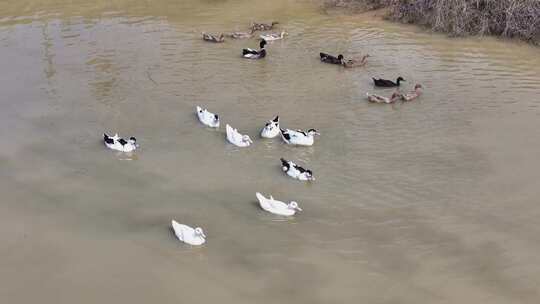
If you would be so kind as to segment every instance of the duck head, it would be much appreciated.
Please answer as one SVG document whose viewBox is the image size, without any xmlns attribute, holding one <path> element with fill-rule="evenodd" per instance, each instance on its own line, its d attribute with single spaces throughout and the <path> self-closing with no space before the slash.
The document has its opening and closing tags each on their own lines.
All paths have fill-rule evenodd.
<svg viewBox="0 0 540 304">
<path fill-rule="evenodd" d="M 284 31 L 283 30 L 280 34 L 280 37 L 283 38 L 284 38 L 285 35 L 288 35 L 288 33 Z"/>
<path fill-rule="evenodd" d="M 315 177 L 314 179 L 313 174 L 311 170 L 306 170 L 306 174 L 309 180 L 315 180 Z"/>
<path fill-rule="evenodd" d="M 341 54 L 339 54 L 338 57 L 337 57 L 340 62 L 343 62 L 344 58 L 345 57 Z"/>
<path fill-rule="evenodd" d="M 298 205 L 298 203 L 294 201 L 292 201 L 288 204 L 288 208 L 293 210 L 302 211 L 302 210 Z"/>
<path fill-rule="evenodd" d="M 139 145 L 138 146 L 137 141 L 135 137 L 129 137 L 131 138 L 127 141 L 134 146 L 138 147 Z"/>
<path fill-rule="evenodd" d="M 260 43 L 260 48 L 263 49 L 264 49 L 265 45 L 267 44 L 266 40 L 262 39 Z"/>
<path fill-rule="evenodd" d="M 249 136 L 247 135 L 243 135 L 242 137 L 242 141 L 245 143 L 249 143 L 252 144 L 253 142 Z"/>
<path fill-rule="evenodd" d="M 398 83 L 398 86 L 401 81 L 405 82 L 406 80 L 400 76 L 399 76 L 396 81 L 397 85 Z"/>
<path fill-rule="evenodd" d="M 320 134 L 317 130 L 313 129 L 309 129 L 307 132 L 308 135 L 311 136 L 316 135 L 320 135 Z"/>
<path fill-rule="evenodd" d="M 206 238 L 206 235 L 204 233 L 202 228 L 198 227 L 194 230 L 195 235 L 204 239 Z"/>
</svg>

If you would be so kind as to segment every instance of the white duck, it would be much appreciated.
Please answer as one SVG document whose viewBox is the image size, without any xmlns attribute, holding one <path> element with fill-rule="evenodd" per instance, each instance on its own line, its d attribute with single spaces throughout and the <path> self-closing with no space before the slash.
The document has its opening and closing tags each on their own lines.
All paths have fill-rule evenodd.
<svg viewBox="0 0 540 304">
<path fill-rule="evenodd" d="M 240 134 L 237 130 L 233 128 L 228 124 L 226 126 L 227 140 L 231 143 L 239 147 L 246 147 L 250 146 L 253 142 L 248 135 L 244 135 Z"/>
<path fill-rule="evenodd" d="M 315 180 L 315 179 L 311 170 L 307 170 L 295 164 L 294 162 L 285 160 L 286 159 L 281 158 L 282 166 L 282 170 L 287 173 L 287 175 L 295 179 L 297 179 L 303 181 L 311 181 Z"/>
<path fill-rule="evenodd" d="M 218 128 L 220 124 L 219 117 L 217 114 L 210 113 L 207 109 L 203 109 L 199 106 L 197 106 L 196 109 L 198 117 L 200 121 L 200 122 L 209 127 L 216 128 Z"/>
<path fill-rule="evenodd" d="M 193 228 L 186 225 L 180 224 L 174 220 L 171 221 L 173 231 L 174 229 L 175 234 L 179 240 L 185 243 L 192 245 L 201 245 L 205 243 L 206 236 L 203 231 L 201 227 Z"/>
<path fill-rule="evenodd" d="M 308 146 L 312 146 L 314 142 L 314 135 L 319 135 L 321 134 L 314 129 L 310 129 L 306 132 L 301 130 L 293 131 L 295 130 L 285 129 L 286 130 L 281 129 L 281 134 L 283 139 L 287 144 L 296 145 Z"/>
<path fill-rule="evenodd" d="M 276 116 L 273 120 L 269 120 L 265 125 L 261 132 L 261 137 L 266 138 L 274 138 L 279 135 L 280 131 L 279 124 L 279 116 Z"/>
<path fill-rule="evenodd" d="M 289 34 L 284 31 L 280 32 L 282 33 L 273 33 L 261 34 L 259 37 L 264 40 L 269 41 L 273 41 L 283 39 L 285 35 L 287 35 Z"/>
<path fill-rule="evenodd" d="M 103 137 L 105 146 L 109 148 L 110 149 L 123 152 L 131 152 L 135 150 L 139 145 L 136 143 L 136 139 L 135 137 L 131 137 L 127 140 L 120 138 L 117 133 L 113 136 L 110 136 L 105 133 L 104 132 Z"/>
<path fill-rule="evenodd" d="M 290 216 L 294 215 L 298 211 L 302 211 L 302 210 L 295 201 L 291 201 L 288 205 L 283 202 L 275 200 L 271 195 L 269 199 L 264 197 L 262 194 L 257 192 L 256 196 L 262 209 L 268 212 L 275 214 L 286 216 Z"/>
</svg>

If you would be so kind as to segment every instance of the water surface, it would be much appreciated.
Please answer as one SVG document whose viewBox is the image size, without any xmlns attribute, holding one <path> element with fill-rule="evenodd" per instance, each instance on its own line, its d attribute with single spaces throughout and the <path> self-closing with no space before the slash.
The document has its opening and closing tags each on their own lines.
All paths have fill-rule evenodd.
<svg viewBox="0 0 540 304">
<path fill-rule="evenodd" d="M 0 193 L 0 300 L 7 303 L 151 303 L 538 303 L 540 297 L 539 184 L 540 64 L 538 49 L 523 44 L 492 39 L 451 39 L 413 27 L 389 23 L 368 17 L 327 14 L 311 1 L 76 1 L 23 1 L 0 2 L 0 131 Z M 267 47 L 269 56 L 260 62 L 240 59 L 241 48 L 258 46 L 255 39 L 212 44 L 200 40 L 200 32 L 245 30 L 251 21 L 278 21 L 290 36 Z M 389 95 L 392 91 L 372 88 L 371 77 L 406 78 L 405 91 L 422 82 L 426 94 L 413 103 L 390 105 L 370 105 L 364 100 L 367 90 Z M 257 135 L 264 122 L 279 113 L 284 128 L 316 128 L 323 134 L 312 148 L 287 147 L 279 140 L 260 140 Z M 224 129 L 213 131 L 200 127 L 193 110 L 198 103 L 221 115 L 223 124 L 229 123 L 257 140 L 250 149 L 238 149 L 226 143 Z M 287 221 L 263 212 L 254 203 L 257 190 L 283 200 L 297 200 L 305 212 Z M 169 229 L 170 219 L 204 227 L 209 241 L 199 249 L 178 244 Z M 142 149 L 130 157 L 105 150 L 99 139 L 104 130 L 138 137 Z M 316 55 L 321 51 L 349 56 L 373 55 L 365 68 L 345 69 L 320 63 Z M 314 171 L 318 181 L 310 184 L 293 181 L 280 172 L 279 157 L 294 159 Z"/>
</svg>

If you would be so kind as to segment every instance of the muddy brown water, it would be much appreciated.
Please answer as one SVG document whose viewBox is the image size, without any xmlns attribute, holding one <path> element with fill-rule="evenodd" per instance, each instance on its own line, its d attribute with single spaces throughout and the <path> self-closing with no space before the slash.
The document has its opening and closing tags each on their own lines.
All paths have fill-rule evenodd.
<svg viewBox="0 0 540 304">
<path fill-rule="evenodd" d="M 26 1 L 0 2 L 0 192 L 0 299 L 2 303 L 536 303 L 540 302 L 540 179 L 538 159 L 540 152 L 540 50 L 520 43 L 483 38 L 451 39 L 419 29 L 365 17 L 322 12 L 312 1 L 126 1 Z M 244 30 L 251 21 L 278 21 L 290 36 L 268 46 L 268 57 L 258 62 L 240 59 L 241 48 L 258 46 L 255 39 L 212 44 L 200 40 L 200 32 Z M 416 83 L 425 85 L 425 94 L 415 102 L 392 105 L 368 105 L 365 92 L 392 93 L 372 87 L 371 76 L 404 77 L 406 91 Z M 285 128 L 317 128 L 322 134 L 311 148 L 286 147 L 280 140 L 260 140 L 257 135 L 263 123 L 278 113 Z M 229 123 L 256 140 L 250 149 L 238 149 L 226 143 L 223 128 L 215 132 L 201 127 L 193 112 L 198 103 L 222 115 L 222 124 Z M 256 190 L 286 201 L 297 200 L 305 212 L 287 221 L 260 211 L 255 202 Z M 208 239 L 207 245 L 195 249 L 177 243 L 168 227 L 172 217 L 187 224 L 204 226 Z M 99 138 L 104 130 L 137 136 L 142 148 L 130 157 L 105 150 Z M 347 70 L 318 62 L 319 50 L 349 56 L 373 55 L 365 68 Z M 294 159 L 314 171 L 318 181 L 310 184 L 293 181 L 280 172 L 279 157 Z"/>
</svg>

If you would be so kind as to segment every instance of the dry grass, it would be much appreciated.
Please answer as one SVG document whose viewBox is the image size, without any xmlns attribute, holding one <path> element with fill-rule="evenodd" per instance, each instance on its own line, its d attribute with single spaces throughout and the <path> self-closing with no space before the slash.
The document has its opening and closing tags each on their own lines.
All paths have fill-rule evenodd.
<svg viewBox="0 0 540 304">
<path fill-rule="evenodd" d="M 328 7 L 334 4 L 342 7 L 348 5 L 357 9 L 374 9 L 382 7 L 390 7 L 388 19 L 403 22 L 424 25 L 434 30 L 448 33 L 455 36 L 476 35 L 491 35 L 518 38 L 540 45 L 540 0 L 534 0 L 326 0 L 326 6 Z"/>
</svg>

